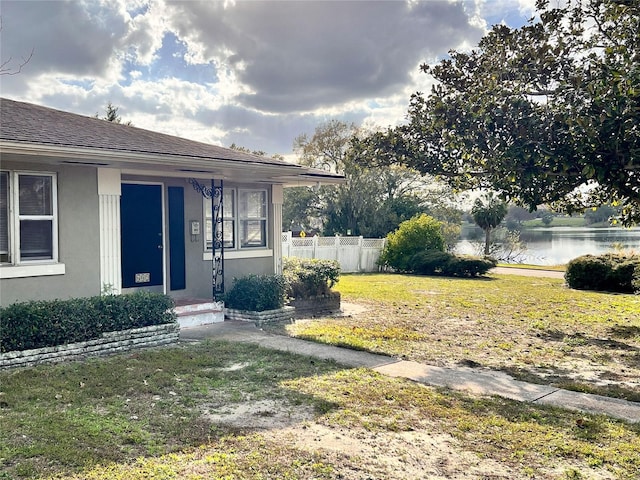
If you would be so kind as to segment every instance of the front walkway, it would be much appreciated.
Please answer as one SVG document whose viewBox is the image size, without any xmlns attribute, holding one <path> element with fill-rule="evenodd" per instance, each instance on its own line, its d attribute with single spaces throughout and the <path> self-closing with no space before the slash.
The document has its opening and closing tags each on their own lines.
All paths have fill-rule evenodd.
<svg viewBox="0 0 640 480">
<path fill-rule="evenodd" d="M 556 278 L 563 279 L 565 272 L 563 271 L 549 270 L 533 269 L 513 267 L 496 267 L 491 269 L 490 273 L 501 274 L 509 274 L 523 276 L 532 276 L 537 277 Z"/>
<path fill-rule="evenodd" d="M 332 360 L 349 367 L 365 367 L 386 375 L 408 379 L 428 385 L 445 387 L 478 395 L 495 395 L 518 401 L 555 406 L 568 409 L 607 415 L 631 422 L 640 422 L 640 403 L 621 400 L 597 395 L 580 393 L 547 386 L 518 381 L 501 372 L 464 367 L 454 368 L 437 367 L 375 354 L 322 344 L 280 335 L 271 334 L 259 329 L 252 323 L 236 321 L 227 321 L 219 323 L 182 329 L 180 333 L 180 341 L 199 341 L 206 338 L 256 344 L 263 347 L 300 354 L 327 360 Z"/>
</svg>

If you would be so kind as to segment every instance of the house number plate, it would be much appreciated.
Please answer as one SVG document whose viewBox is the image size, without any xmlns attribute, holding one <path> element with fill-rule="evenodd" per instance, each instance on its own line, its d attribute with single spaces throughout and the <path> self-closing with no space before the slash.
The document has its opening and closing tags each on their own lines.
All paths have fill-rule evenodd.
<svg viewBox="0 0 640 480">
<path fill-rule="evenodd" d="M 150 282 L 150 273 L 136 273 L 135 276 L 135 283 L 146 283 Z"/>
</svg>

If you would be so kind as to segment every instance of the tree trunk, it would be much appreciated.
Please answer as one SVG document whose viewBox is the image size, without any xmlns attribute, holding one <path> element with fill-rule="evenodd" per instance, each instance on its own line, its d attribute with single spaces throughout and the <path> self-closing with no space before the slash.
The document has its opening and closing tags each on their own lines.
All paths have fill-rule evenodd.
<svg viewBox="0 0 640 480">
<path fill-rule="evenodd" d="M 490 250 L 491 238 L 490 240 L 491 234 L 491 228 L 487 228 L 485 231 L 485 243 L 484 254 L 485 256 L 489 256 Z"/>
</svg>

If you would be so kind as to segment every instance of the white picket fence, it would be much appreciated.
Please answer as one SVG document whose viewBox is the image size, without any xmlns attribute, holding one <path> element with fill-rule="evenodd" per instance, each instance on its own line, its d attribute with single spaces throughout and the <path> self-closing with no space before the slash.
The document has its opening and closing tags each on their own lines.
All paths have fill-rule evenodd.
<svg viewBox="0 0 640 480">
<path fill-rule="evenodd" d="M 340 264 L 342 273 L 374 272 L 378 271 L 377 261 L 385 244 L 385 239 L 375 239 L 347 236 L 323 237 L 316 236 L 312 237 L 292 237 L 291 232 L 282 232 L 282 256 L 287 257 L 314 258 L 319 259 L 337 260 Z"/>
</svg>

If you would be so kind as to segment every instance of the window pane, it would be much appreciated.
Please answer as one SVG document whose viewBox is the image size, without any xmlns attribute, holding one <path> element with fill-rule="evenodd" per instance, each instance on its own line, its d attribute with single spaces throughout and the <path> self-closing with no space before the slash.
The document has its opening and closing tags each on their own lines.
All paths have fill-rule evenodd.
<svg viewBox="0 0 640 480">
<path fill-rule="evenodd" d="M 241 247 L 266 247 L 266 220 L 241 220 L 240 225 Z"/>
<path fill-rule="evenodd" d="M 8 172 L 0 172 L 0 262 L 8 262 L 9 244 L 8 218 L 9 214 L 9 193 L 8 189 L 9 181 L 9 176 Z"/>
<path fill-rule="evenodd" d="M 235 248 L 235 236 L 234 229 L 235 225 L 234 216 L 234 190 L 224 190 L 223 207 L 223 213 L 224 225 L 223 240 L 224 248 Z M 212 207 L 210 199 L 204 199 L 205 219 L 206 217 L 205 229 L 206 249 L 211 251 L 212 247 L 213 234 L 212 227 Z"/>
<path fill-rule="evenodd" d="M 266 217 L 266 191 L 242 191 L 240 194 L 240 218 L 262 218 Z"/>
<path fill-rule="evenodd" d="M 30 220 L 20 220 L 20 255 L 21 259 L 53 259 L 53 222 L 49 220 L 40 220 L 36 221 Z"/>
<path fill-rule="evenodd" d="M 235 222 L 232 220 L 224 220 L 224 230 L 223 234 L 224 240 L 224 248 L 235 248 L 234 235 L 234 226 Z"/>
<path fill-rule="evenodd" d="M 28 175 L 19 175 L 19 215 L 52 215 L 52 177 L 48 176 Z"/>
<path fill-rule="evenodd" d="M 233 190 L 225 190 L 223 198 L 223 218 L 233 218 L 235 209 L 234 206 L 234 201 Z"/>
<path fill-rule="evenodd" d="M 212 222 L 210 217 L 206 219 L 205 229 L 206 249 L 211 251 L 212 247 L 212 237 L 213 239 L 212 230 Z"/>
</svg>

